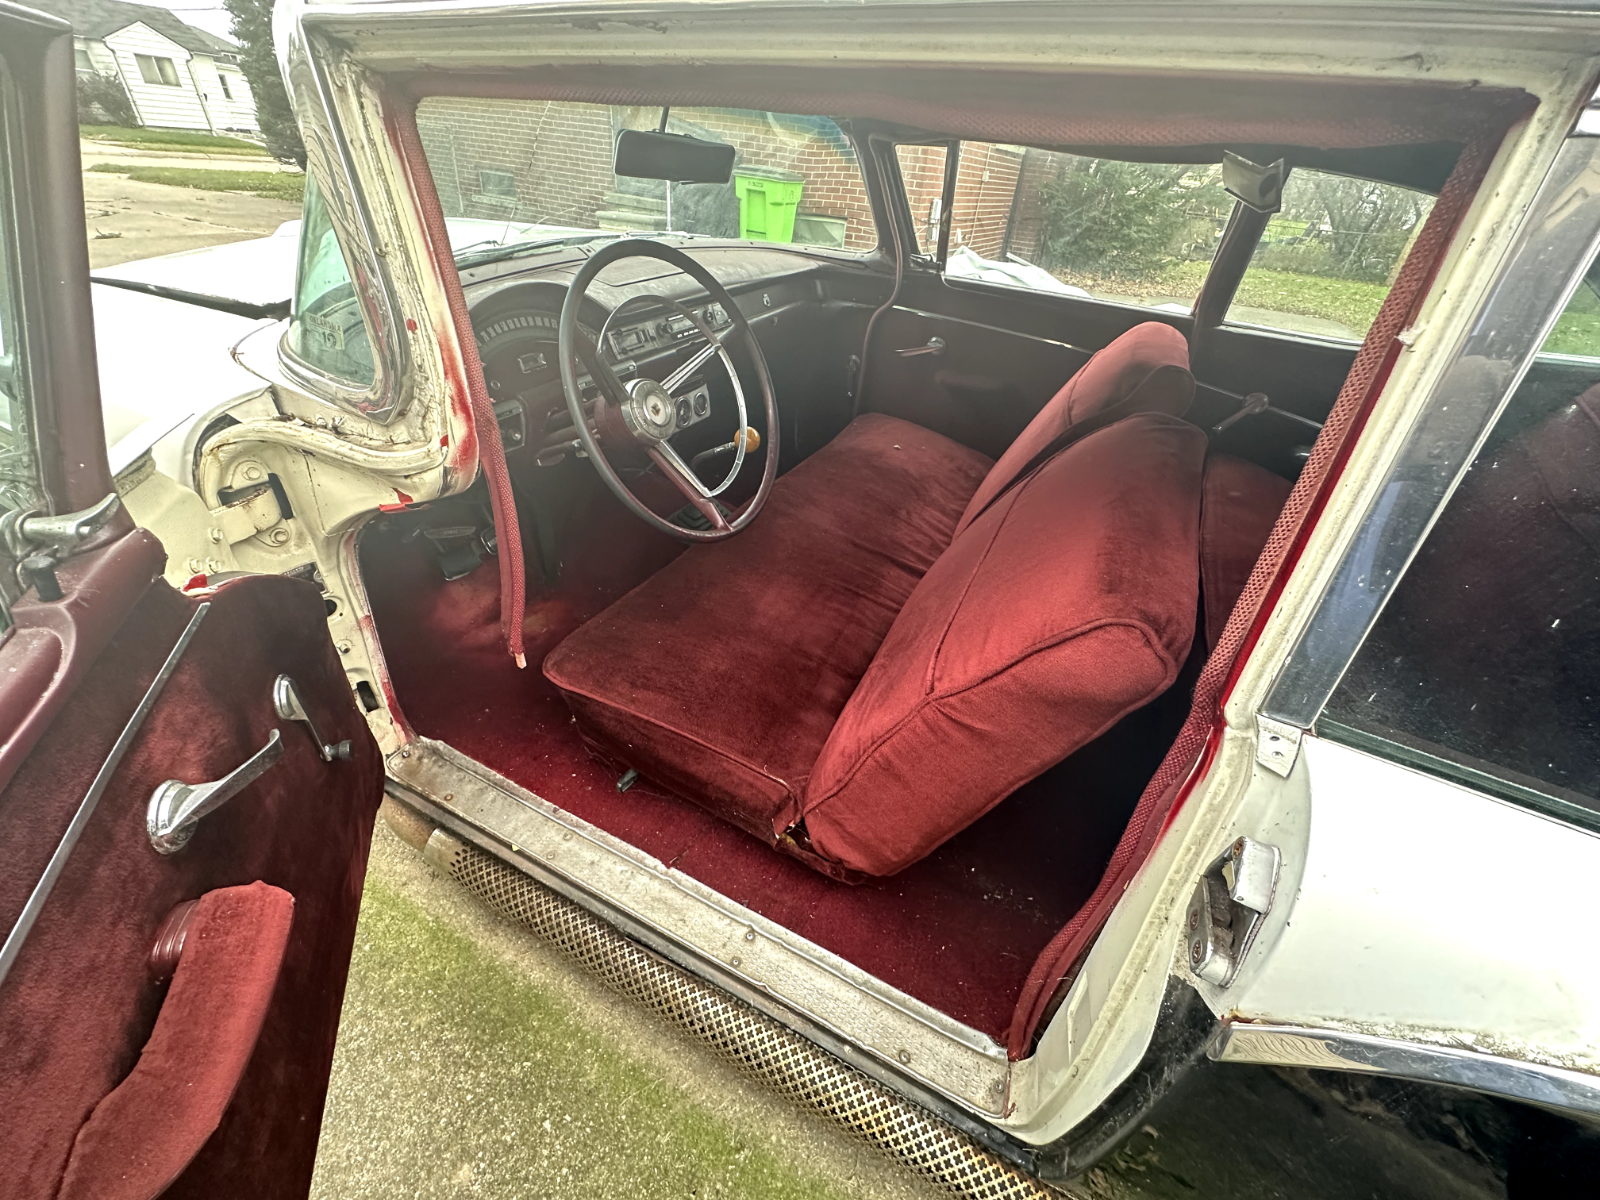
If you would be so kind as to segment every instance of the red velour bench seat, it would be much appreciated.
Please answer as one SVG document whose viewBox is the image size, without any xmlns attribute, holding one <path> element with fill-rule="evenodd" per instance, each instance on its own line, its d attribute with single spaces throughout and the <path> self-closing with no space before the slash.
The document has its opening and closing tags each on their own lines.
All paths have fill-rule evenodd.
<svg viewBox="0 0 1600 1200">
<path fill-rule="evenodd" d="M 1197 600 L 1199 501 L 1204 435 L 1176 418 L 1193 394 L 1184 338 L 1166 325 L 1137 326 L 1094 356 L 1047 404 L 998 464 L 933 432 L 888 416 L 867 415 L 778 481 L 760 518 L 735 539 L 694 547 L 563 641 L 544 661 L 545 675 L 562 691 L 586 739 L 601 753 L 827 872 L 844 878 L 897 871 L 964 827 L 1016 788 L 1170 685 L 1192 637 Z"/>
<path fill-rule="evenodd" d="M 563 641 L 545 660 L 544 672 L 562 691 L 585 736 L 607 757 L 632 767 L 772 843 L 799 819 L 805 777 L 839 715 L 913 588 L 949 543 L 966 503 L 992 463 L 987 457 L 919 426 L 871 413 L 857 419 L 828 445 L 780 478 L 759 518 L 736 538 L 692 548 Z"/>
<path fill-rule="evenodd" d="M 929 853 L 1026 782 L 1100 735 L 1124 715 L 1156 698 L 1173 683 L 1192 643 L 1197 608 L 1199 515 L 1205 434 L 1175 417 L 1152 413 L 1126 418 L 1071 445 L 988 507 L 952 544 L 914 591 L 838 721 L 810 775 L 804 819 L 812 847 L 825 857 L 871 875 L 892 874 Z"/>
<path fill-rule="evenodd" d="M 1285 479 L 1247 460 L 1221 453 L 1208 456 L 1205 467 L 1201 525 L 1201 573 L 1206 647 L 1214 649 L 1266 543 L 1293 486 Z"/>
<path fill-rule="evenodd" d="M 1080 436 L 1134 413 L 1159 412 L 1181 417 L 1191 405 L 1195 384 L 1190 372 L 1187 342 L 1177 330 L 1154 321 L 1136 326 L 1099 351 L 1065 383 L 1001 456 L 971 499 L 956 530 L 960 533 L 1000 494 L 1034 466 L 1041 455 Z"/>
</svg>

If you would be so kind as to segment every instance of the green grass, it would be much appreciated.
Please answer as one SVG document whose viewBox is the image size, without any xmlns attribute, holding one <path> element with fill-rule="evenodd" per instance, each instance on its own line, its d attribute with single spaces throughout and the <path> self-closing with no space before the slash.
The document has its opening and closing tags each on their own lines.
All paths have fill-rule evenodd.
<svg viewBox="0 0 1600 1200">
<path fill-rule="evenodd" d="M 828 1200 L 837 1193 L 624 1054 L 585 1022 L 582 1010 L 560 994 L 543 990 L 409 899 L 368 875 L 313 1195 L 351 1200 L 402 1195 L 427 1200 L 474 1196 L 615 1200 L 631 1197 L 717 1197 L 783 1200 Z M 405 1129 L 426 1130 L 426 1136 L 405 1136 Z"/>
<path fill-rule="evenodd" d="M 243 139 L 188 130 L 91 125 L 80 125 L 80 133 L 82 137 L 142 148 L 174 147 L 227 154 L 265 156 L 267 152 L 261 145 Z"/>
<path fill-rule="evenodd" d="M 1357 337 L 1363 336 L 1375 318 L 1388 291 L 1387 285 L 1280 271 L 1250 269 L 1244 277 L 1233 301 L 1237 305 L 1329 320 L 1345 326 Z M 1168 276 L 1173 286 L 1188 289 L 1184 294 L 1195 295 L 1210 266 L 1209 262 L 1184 263 Z"/>
<path fill-rule="evenodd" d="M 1363 336 L 1375 318 L 1389 289 L 1386 285 L 1333 278 L 1261 270 L 1247 273 L 1236 294 L 1235 303 L 1247 306 L 1331 320 L 1347 327 L 1357 336 Z"/>
<path fill-rule="evenodd" d="M 1587 284 L 1580 284 L 1564 312 L 1558 319 L 1542 350 L 1549 352 L 1600 357 L 1600 299 Z"/>
<path fill-rule="evenodd" d="M 300 173 L 175 167 L 135 167 L 102 163 L 87 168 L 92 172 L 122 174 L 138 182 L 224 192 L 245 192 L 268 198 L 300 203 L 303 197 L 306 176 Z"/>
</svg>

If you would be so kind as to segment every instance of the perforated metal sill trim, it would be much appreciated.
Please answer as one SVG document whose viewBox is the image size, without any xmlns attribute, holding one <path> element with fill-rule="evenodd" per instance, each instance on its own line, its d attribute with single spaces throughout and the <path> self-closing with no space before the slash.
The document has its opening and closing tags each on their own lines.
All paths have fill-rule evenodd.
<svg viewBox="0 0 1600 1200">
<path fill-rule="evenodd" d="M 1059 1192 L 1019 1172 L 950 1126 L 901 1099 L 882 1085 L 837 1060 L 795 1032 L 650 953 L 590 913 L 498 859 L 441 831 L 432 833 L 424 857 L 483 901 L 581 962 L 610 986 L 687 1028 L 734 1065 L 814 1109 L 943 1186 L 954 1195 L 979 1200 L 1059 1200 Z"/>
</svg>

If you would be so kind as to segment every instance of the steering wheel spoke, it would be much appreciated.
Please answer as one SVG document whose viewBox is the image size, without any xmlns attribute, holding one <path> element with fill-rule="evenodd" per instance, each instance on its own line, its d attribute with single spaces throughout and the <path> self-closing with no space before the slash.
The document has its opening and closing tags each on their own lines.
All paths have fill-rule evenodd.
<svg viewBox="0 0 1600 1200">
<path fill-rule="evenodd" d="M 579 358 L 587 369 L 594 384 L 611 404 L 620 405 L 628 399 L 629 393 L 600 349 L 579 329 L 576 333 L 574 347 Z"/>
<path fill-rule="evenodd" d="M 692 470 L 682 459 L 668 441 L 661 441 L 647 451 L 650 458 L 698 511 L 708 519 L 714 531 L 732 532 L 711 495 Z"/>
<path fill-rule="evenodd" d="M 745 528 L 762 508 L 776 478 L 778 419 L 775 393 L 760 346 L 731 297 L 708 271 L 682 251 L 644 238 L 622 238 L 603 247 L 588 259 L 571 283 L 560 317 L 559 354 L 563 388 L 576 437 L 608 488 L 640 519 L 675 538 L 688 542 L 720 540 Z M 739 422 L 730 444 L 735 457 L 727 476 L 715 486 L 706 485 L 669 440 L 676 431 L 676 403 L 692 378 L 714 358 L 720 359 L 728 375 Z M 616 308 L 601 329 L 598 345 L 588 339 L 578 321 L 589 286 L 603 269 L 618 260 L 641 256 L 661 261 L 687 274 L 732 321 L 719 335 L 698 313 L 668 296 L 634 296 Z M 623 384 L 605 352 L 610 324 L 628 304 L 650 303 L 672 310 L 692 324 L 704 342 L 659 382 L 638 376 Z M 607 448 L 645 454 L 709 523 L 710 529 L 687 528 L 658 515 L 634 496 L 607 457 Z M 756 495 L 731 519 L 724 516 L 715 499 L 739 476 L 746 454 L 760 447 L 761 439 L 752 427 L 741 380 L 726 347 L 735 337 L 742 342 L 762 393 L 767 445 Z M 601 394 L 591 424 L 580 384 L 580 361 Z"/>
<path fill-rule="evenodd" d="M 723 350 L 723 343 L 714 333 L 707 344 L 693 354 L 688 360 L 662 380 L 662 386 L 671 394 L 675 396 L 699 368 Z"/>
</svg>

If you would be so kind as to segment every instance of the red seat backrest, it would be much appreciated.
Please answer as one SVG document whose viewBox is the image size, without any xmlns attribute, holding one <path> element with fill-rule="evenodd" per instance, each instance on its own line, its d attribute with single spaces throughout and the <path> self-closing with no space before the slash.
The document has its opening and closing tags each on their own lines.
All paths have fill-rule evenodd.
<svg viewBox="0 0 1600 1200">
<path fill-rule="evenodd" d="M 1137 412 L 1160 412 L 1180 417 L 1188 409 L 1194 392 L 1186 339 L 1177 330 L 1157 322 L 1146 322 L 1129 330 L 1092 356 L 1044 406 L 993 467 L 968 504 L 956 530 L 958 535 L 1002 493 L 1037 464 L 1040 458 L 1070 442 L 1076 434 L 1086 433 Z"/>
<path fill-rule="evenodd" d="M 1205 436 L 1199 429 L 1167 414 L 1142 413 L 1086 435 L 993 502 L 954 541 L 917 585 L 837 721 L 809 777 L 802 808 L 811 845 L 826 858 L 871 875 L 888 875 L 914 862 L 985 813 L 1016 788 L 1082 746 L 1172 685 L 1192 643 L 1198 597 L 1198 537 Z"/>
<path fill-rule="evenodd" d="M 1214 649 L 1267 541 L 1293 486 L 1285 479 L 1249 461 L 1226 454 L 1213 454 L 1206 460 L 1202 506 L 1200 554 L 1204 620 L 1207 650 Z"/>
</svg>

